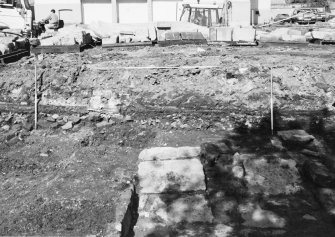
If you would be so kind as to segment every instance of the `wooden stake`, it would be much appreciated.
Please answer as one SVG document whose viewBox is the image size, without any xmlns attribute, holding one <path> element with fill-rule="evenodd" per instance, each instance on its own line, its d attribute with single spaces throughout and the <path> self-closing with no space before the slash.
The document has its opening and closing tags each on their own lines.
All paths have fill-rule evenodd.
<svg viewBox="0 0 335 237">
<path fill-rule="evenodd" d="M 37 84 L 37 61 L 38 59 L 36 54 L 35 57 L 35 130 L 37 130 L 37 126 L 38 114 L 38 108 L 37 93 L 37 87 L 38 89 Z"/>
<path fill-rule="evenodd" d="M 270 104 L 271 108 L 271 130 L 273 136 L 274 133 L 274 118 L 273 103 L 273 76 L 272 67 L 271 70 L 271 95 L 270 102 L 271 106 Z"/>
</svg>

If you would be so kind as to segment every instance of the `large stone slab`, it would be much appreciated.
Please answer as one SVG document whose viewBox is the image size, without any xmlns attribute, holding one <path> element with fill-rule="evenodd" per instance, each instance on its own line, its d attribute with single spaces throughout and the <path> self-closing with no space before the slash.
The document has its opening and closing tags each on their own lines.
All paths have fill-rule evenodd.
<svg viewBox="0 0 335 237">
<path fill-rule="evenodd" d="M 302 189 L 300 177 L 298 170 L 296 167 L 296 163 L 294 160 L 290 160 L 272 157 L 259 157 L 261 158 L 249 159 L 245 160 L 243 163 L 244 168 L 246 173 L 245 178 L 249 192 L 253 194 L 261 193 L 266 196 L 273 195 L 287 194 L 285 195 L 293 194 L 298 192 Z"/>
<path fill-rule="evenodd" d="M 185 160 L 175 160 L 153 161 L 145 161 L 140 163 L 138 173 L 139 177 L 140 193 L 159 193 L 178 192 L 206 190 L 205 182 L 205 178 L 202 165 L 199 159 L 187 159 Z"/>
<path fill-rule="evenodd" d="M 239 210 L 244 221 L 243 225 L 246 226 L 250 227 L 263 228 L 284 228 L 286 225 L 286 220 L 275 213 L 271 211 L 267 210 L 264 210 L 257 205 L 256 205 L 249 203 L 248 204 L 239 206 Z"/>
<path fill-rule="evenodd" d="M 211 223 L 213 220 L 211 210 L 204 195 L 200 194 L 194 195 L 168 194 L 141 194 L 139 198 L 139 216 L 138 221 L 134 229 L 135 233 L 135 236 L 151 236 L 148 234 L 157 232 L 157 230 L 172 227 L 181 223 Z"/>
<path fill-rule="evenodd" d="M 237 27 L 233 29 L 233 41 L 239 41 L 250 42 L 254 42 L 256 37 L 256 30 L 252 28 L 237 28 Z"/>
<path fill-rule="evenodd" d="M 316 138 L 305 131 L 303 130 L 283 130 L 285 131 L 280 131 L 277 133 L 280 138 L 286 142 L 290 142 L 297 143 L 305 144 L 310 142 L 314 140 Z"/>
<path fill-rule="evenodd" d="M 165 35 L 165 40 L 180 40 L 182 39 L 181 34 L 180 32 L 166 32 Z"/>
<path fill-rule="evenodd" d="M 217 27 L 210 27 L 209 32 L 209 40 L 212 41 L 217 41 Z"/>
<path fill-rule="evenodd" d="M 329 214 L 333 217 L 335 217 L 335 189 L 323 188 L 319 189 L 318 188 L 317 195 L 318 201 L 319 201 Z"/>
<path fill-rule="evenodd" d="M 269 34 L 276 36 L 281 37 L 284 35 L 294 35 L 301 36 L 302 34 L 302 32 L 301 31 L 288 28 L 278 28 L 280 29 L 276 29 Z"/>
<path fill-rule="evenodd" d="M 233 28 L 231 27 L 218 27 L 217 30 L 217 41 L 232 41 Z"/>
<path fill-rule="evenodd" d="M 156 147 L 154 148 L 146 149 L 141 152 L 138 158 L 142 161 L 152 161 L 167 160 L 184 159 L 198 157 L 200 154 L 200 147 Z"/>
<path fill-rule="evenodd" d="M 285 41 L 292 42 L 296 42 L 305 43 L 306 42 L 306 38 L 305 36 L 293 35 L 282 35 L 282 40 Z"/>
<path fill-rule="evenodd" d="M 325 164 L 322 163 L 317 160 L 306 160 L 303 165 L 303 173 L 315 184 L 320 187 L 331 188 L 335 188 L 335 174 L 330 170 L 328 168 Z"/>
<path fill-rule="evenodd" d="M 208 223 L 181 223 L 171 226 L 160 226 L 152 230 L 147 230 L 141 231 L 139 230 L 135 231 L 135 237 L 193 237 L 229 237 L 233 236 L 234 228 L 226 225 L 220 224 L 213 224 L 209 225 Z"/>
</svg>

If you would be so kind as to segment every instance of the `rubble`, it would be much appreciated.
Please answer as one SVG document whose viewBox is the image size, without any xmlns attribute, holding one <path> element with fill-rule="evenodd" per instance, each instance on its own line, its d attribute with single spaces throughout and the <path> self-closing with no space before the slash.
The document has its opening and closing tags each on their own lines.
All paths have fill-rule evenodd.
<svg viewBox="0 0 335 237">
<path fill-rule="evenodd" d="M 90 44 L 95 40 L 101 39 L 101 36 L 89 28 L 81 25 L 70 25 L 63 28 L 62 28 L 55 32 L 54 31 L 45 33 L 40 36 L 40 45 L 44 46 L 53 45 L 73 45 L 77 44 L 81 45 Z"/>
<path fill-rule="evenodd" d="M 73 128 L 73 123 L 74 122 L 70 121 L 68 122 L 64 125 L 62 127 L 63 130 L 69 130 Z"/>
<path fill-rule="evenodd" d="M 297 42 L 306 43 L 306 36 L 302 35 L 302 33 L 301 31 L 288 28 L 278 28 L 280 29 L 275 29 L 275 30 L 268 33 L 260 31 L 257 38 L 261 41 L 264 42 L 276 42 L 280 41 L 291 42 Z"/>
</svg>

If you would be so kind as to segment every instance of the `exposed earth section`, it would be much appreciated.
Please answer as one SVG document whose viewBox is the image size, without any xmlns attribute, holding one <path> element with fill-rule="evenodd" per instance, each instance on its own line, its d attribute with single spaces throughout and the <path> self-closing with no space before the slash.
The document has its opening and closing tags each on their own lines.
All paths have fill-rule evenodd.
<svg viewBox="0 0 335 237">
<path fill-rule="evenodd" d="M 34 58 L 25 58 L 14 64 L 0 67 L 0 235 L 163 236 L 334 236 L 335 180 L 334 174 L 335 134 L 334 116 L 335 90 L 333 49 L 329 47 L 293 48 L 237 48 L 218 46 L 176 46 L 163 48 L 154 47 L 105 50 L 97 48 L 79 54 L 48 55 L 38 56 L 38 93 L 39 103 L 38 130 L 34 130 Z M 272 73 L 275 106 L 274 117 L 275 132 L 271 135 L 270 116 L 270 83 Z"/>
</svg>

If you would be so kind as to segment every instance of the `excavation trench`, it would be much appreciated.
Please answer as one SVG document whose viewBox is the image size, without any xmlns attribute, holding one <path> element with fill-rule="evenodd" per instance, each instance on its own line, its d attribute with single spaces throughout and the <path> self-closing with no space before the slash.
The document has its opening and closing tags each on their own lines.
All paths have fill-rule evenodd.
<svg viewBox="0 0 335 237">
<path fill-rule="evenodd" d="M 139 190 L 131 192 L 133 180 L 138 171 L 139 154 L 144 149 L 152 147 L 165 147 L 198 146 L 210 143 L 216 148 L 207 148 L 210 155 L 201 160 L 205 170 L 207 186 L 207 200 L 216 223 L 223 225 L 215 231 L 235 231 L 237 236 L 267 236 L 285 234 L 289 236 L 300 236 L 305 230 L 312 236 L 335 236 L 327 218 L 332 205 L 323 203 L 332 203 L 332 177 L 326 170 L 333 168 L 334 142 L 334 55 L 329 53 L 329 47 L 306 48 L 303 53 L 300 49 L 279 47 L 273 48 L 237 48 L 217 46 L 178 46 L 179 47 L 118 49 L 107 51 L 101 48 L 84 51 L 79 62 L 77 54 L 43 55 L 38 62 L 38 75 L 43 74 L 38 86 L 42 97 L 39 105 L 38 130 L 32 131 L 34 107 L 34 58 L 24 58 L 13 64 L 9 64 L 0 68 L 0 100 L 17 103 L 0 103 L 0 216 L 5 217 L 0 224 L 0 235 L 39 235 L 43 234 L 80 235 L 92 234 L 102 236 L 109 223 L 117 222 L 117 231 L 124 236 L 129 235 L 139 223 L 136 219 L 139 213 L 137 197 Z M 277 108 L 274 112 L 274 135 L 271 134 L 270 101 L 270 81 L 273 74 L 274 101 Z M 269 217 L 278 221 L 274 227 L 272 221 L 265 223 L 268 228 L 263 228 L 251 221 L 253 212 L 260 218 Z M 115 220 L 114 209 L 123 194 L 120 213 Z M 294 130 L 292 139 L 278 133 L 283 130 Z M 205 230 L 204 235 L 216 232 L 199 224 L 197 231 Z M 112 114 L 99 113 L 105 105 L 112 110 Z M 103 72 L 90 69 L 94 67 L 108 68 L 113 70 Z M 86 106 L 46 106 L 41 104 L 80 105 Z M 177 229 L 187 236 L 181 222 Z M 157 69 L 167 65 L 177 69 Z M 156 69 L 141 69 L 149 66 Z M 204 68 L 211 65 L 218 68 Z M 123 68 L 137 68 L 128 71 Z M 88 110 L 88 104 L 94 106 Z M 291 180 L 291 185 L 285 185 Z"/>
</svg>

